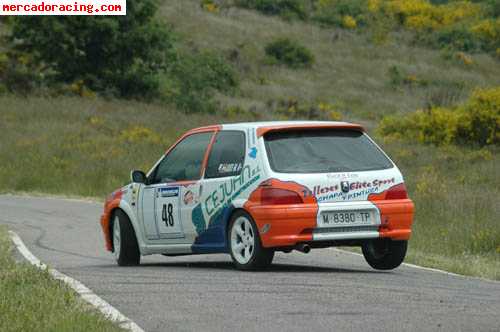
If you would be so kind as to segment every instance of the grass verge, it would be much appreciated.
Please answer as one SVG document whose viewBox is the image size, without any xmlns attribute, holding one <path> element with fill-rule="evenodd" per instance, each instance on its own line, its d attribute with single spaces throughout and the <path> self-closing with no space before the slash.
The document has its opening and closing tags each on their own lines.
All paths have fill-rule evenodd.
<svg viewBox="0 0 500 332">
<path fill-rule="evenodd" d="M 33 266 L 26 263 L 17 263 L 12 256 L 12 245 L 5 227 L 0 226 L 0 331 L 83 331 L 87 332 L 94 331 L 123 331 L 98 313 L 84 301 L 79 298 L 77 294 L 61 282 L 54 280 L 47 271 L 42 271 Z"/>
</svg>

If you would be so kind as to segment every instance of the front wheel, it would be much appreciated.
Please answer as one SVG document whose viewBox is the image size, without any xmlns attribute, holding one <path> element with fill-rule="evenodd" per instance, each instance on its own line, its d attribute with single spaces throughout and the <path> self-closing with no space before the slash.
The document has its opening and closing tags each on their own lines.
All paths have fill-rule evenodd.
<svg viewBox="0 0 500 332">
<path fill-rule="evenodd" d="M 403 263 L 407 250 L 408 241 L 395 241 L 388 239 L 378 239 L 366 242 L 362 247 L 362 251 L 366 261 L 373 268 L 379 270 L 391 270 L 396 268 Z"/>
<path fill-rule="evenodd" d="M 116 260 L 119 266 L 130 266 L 139 265 L 140 261 L 140 253 L 134 229 L 127 215 L 122 210 L 117 210 L 114 215 L 113 224 L 113 249 Z"/>
<path fill-rule="evenodd" d="M 231 256 L 236 267 L 241 270 L 257 270 L 266 268 L 271 264 L 274 256 L 274 250 L 265 248 L 262 246 L 258 230 L 253 220 L 250 215 L 243 211 L 237 211 L 231 219 L 229 230 L 229 248 Z"/>
</svg>

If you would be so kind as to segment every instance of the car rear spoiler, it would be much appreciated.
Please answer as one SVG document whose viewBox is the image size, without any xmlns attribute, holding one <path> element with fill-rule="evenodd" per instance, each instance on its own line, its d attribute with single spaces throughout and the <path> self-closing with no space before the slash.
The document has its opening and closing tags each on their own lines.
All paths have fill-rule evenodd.
<svg viewBox="0 0 500 332">
<path fill-rule="evenodd" d="M 298 130 L 302 129 L 304 130 L 327 129 L 344 129 L 357 130 L 362 132 L 366 132 L 365 131 L 364 127 L 358 124 L 349 123 L 345 122 L 334 122 L 330 123 L 308 124 L 300 124 L 268 126 L 259 127 L 257 130 L 257 136 L 260 137 L 270 132 L 283 131 L 294 130 Z"/>
</svg>

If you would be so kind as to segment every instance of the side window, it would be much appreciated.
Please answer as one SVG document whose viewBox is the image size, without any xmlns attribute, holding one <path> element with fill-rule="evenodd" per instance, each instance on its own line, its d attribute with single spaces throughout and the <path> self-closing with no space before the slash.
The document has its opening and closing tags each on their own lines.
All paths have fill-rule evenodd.
<svg viewBox="0 0 500 332">
<path fill-rule="evenodd" d="M 243 167 L 245 156 L 245 133 L 238 131 L 222 131 L 218 133 L 210 154 L 205 174 L 205 178 L 213 178 L 233 176 L 239 175 Z"/>
<path fill-rule="evenodd" d="M 211 132 L 204 133 L 192 134 L 184 139 L 173 148 L 164 158 L 157 167 L 154 173 L 151 183 L 162 183 L 187 180 L 199 180 L 203 161 L 205 153 L 213 133 Z"/>
</svg>

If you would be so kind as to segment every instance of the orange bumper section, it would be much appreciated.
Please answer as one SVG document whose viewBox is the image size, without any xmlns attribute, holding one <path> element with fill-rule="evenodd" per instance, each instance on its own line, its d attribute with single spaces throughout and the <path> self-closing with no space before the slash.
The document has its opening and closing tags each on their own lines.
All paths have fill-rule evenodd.
<svg viewBox="0 0 500 332">
<path fill-rule="evenodd" d="M 308 242 L 313 241 L 312 231 L 316 227 L 318 208 L 317 204 L 303 204 L 299 205 L 263 206 L 256 205 L 248 207 L 248 211 L 255 221 L 260 233 L 263 247 L 277 247 L 292 246 L 302 242 Z M 414 208 L 413 202 L 409 199 L 400 199 L 396 200 L 386 200 L 373 202 L 378 208 L 380 212 L 381 224 L 379 228 L 379 236 L 382 238 L 390 238 L 394 240 L 408 240 L 411 235 L 411 227 L 413 222 Z"/>
</svg>

